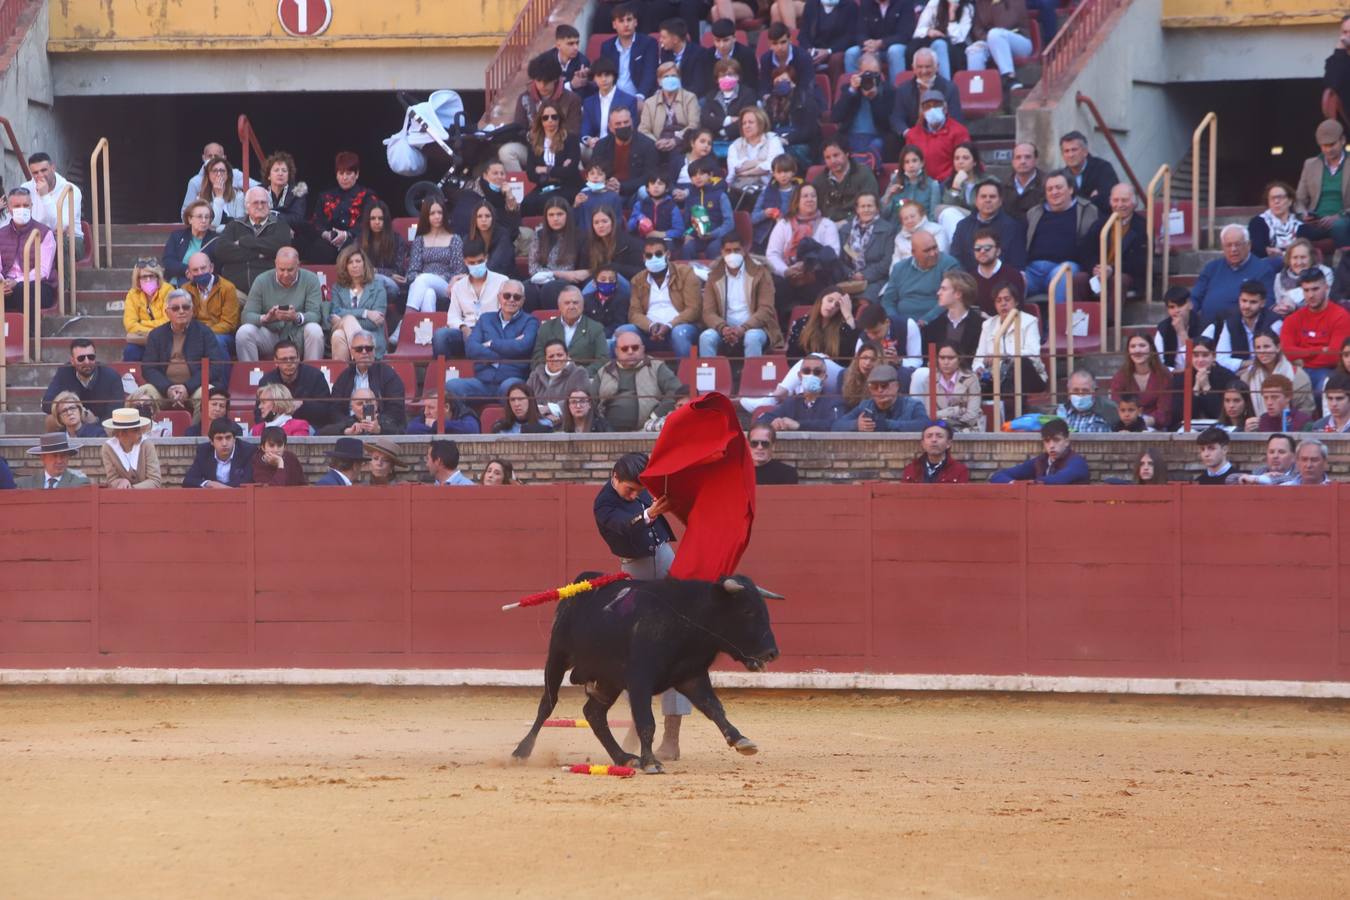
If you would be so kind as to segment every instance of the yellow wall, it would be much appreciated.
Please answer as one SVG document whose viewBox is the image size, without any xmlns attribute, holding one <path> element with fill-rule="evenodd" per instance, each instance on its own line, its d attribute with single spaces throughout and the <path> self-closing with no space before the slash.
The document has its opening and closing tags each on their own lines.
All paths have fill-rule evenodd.
<svg viewBox="0 0 1350 900">
<path fill-rule="evenodd" d="M 1334 44 L 1335 36 L 1334 27 L 1346 11 L 1341 5 L 1322 0 L 1163 0 L 1163 27 L 1231 27 L 1326 24 L 1333 26 L 1329 33 L 1329 44 Z"/>
<path fill-rule="evenodd" d="M 189 49 L 238 50 L 256 49 L 285 50 L 325 48 L 472 47 L 498 47 L 510 28 L 525 0 L 331 0 L 334 14 L 329 28 L 321 37 L 295 38 L 284 33 L 277 16 L 278 0 L 50 0 L 50 52 L 108 51 L 173 51 Z"/>
</svg>

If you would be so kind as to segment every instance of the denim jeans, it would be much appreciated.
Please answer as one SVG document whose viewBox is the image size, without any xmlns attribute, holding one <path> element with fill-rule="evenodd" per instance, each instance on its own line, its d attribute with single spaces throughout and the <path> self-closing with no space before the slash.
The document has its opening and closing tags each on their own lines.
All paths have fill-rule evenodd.
<svg viewBox="0 0 1350 900">
<path fill-rule="evenodd" d="M 641 336 L 646 351 L 661 350 L 670 350 L 679 358 L 689 357 L 692 353 L 695 342 L 698 338 L 698 326 L 687 323 L 673 327 L 666 339 L 658 341 L 632 324 L 619 326 L 615 331 L 615 336 L 624 331 L 630 331 Z"/>
<path fill-rule="evenodd" d="M 763 355 L 768 339 L 767 332 L 762 329 L 754 328 L 748 329 L 744 336 L 742 345 L 728 345 L 723 342 L 717 330 L 710 328 L 704 330 L 698 339 L 699 357 L 730 356 L 758 357 Z"/>
<path fill-rule="evenodd" d="M 1080 270 L 1079 264 L 1072 262 L 1062 263 L 1045 260 L 1037 260 L 1028 264 L 1024 271 L 1027 285 L 1026 293 L 1028 297 L 1048 292 L 1050 283 L 1055 273 L 1061 265 L 1068 264 L 1073 274 L 1077 274 Z M 1060 281 L 1059 289 L 1053 299 L 1057 303 L 1064 303 L 1066 299 L 1066 284 L 1068 280 L 1068 275 Z"/>
<path fill-rule="evenodd" d="M 929 48 L 936 55 L 938 70 L 944 79 L 951 80 L 951 69 L 949 43 L 946 39 L 935 39 Z"/>
<path fill-rule="evenodd" d="M 886 65 L 889 78 L 893 84 L 897 74 L 905 70 L 906 45 L 902 43 L 896 43 L 878 52 L 878 56 L 882 58 Z M 847 49 L 844 56 L 844 72 L 851 74 L 857 71 L 859 66 L 859 60 L 863 52 L 861 46 L 855 46 Z"/>
<path fill-rule="evenodd" d="M 524 379 L 511 376 L 498 382 L 490 378 L 486 380 L 480 377 L 462 378 L 451 378 L 446 380 L 446 389 L 460 399 L 472 402 L 481 402 L 503 397 L 515 385 L 524 383 Z"/>
<path fill-rule="evenodd" d="M 218 333 L 215 335 L 219 345 L 224 353 L 231 359 L 236 358 L 236 343 L 234 334 L 222 334 Z"/>
<path fill-rule="evenodd" d="M 979 71 L 988 67 L 988 60 L 991 55 L 1001 75 L 1013 75 L 1015 70 L 1014 56 L 1030 56 L 1033 46 L 1030 39 L 1016 32 L 1000 28 L 990 29 L 985 41 L 972 44 L 967 50 L 967 68 L 971 71 Z"/>
<path fill-rule="evenodd" d="M 434 356 L 438 358 L 465 358 L 465 341 L 462 333 L 458 328 L 442 327 L 435 330 L 432 343 Z"/>
</svg>

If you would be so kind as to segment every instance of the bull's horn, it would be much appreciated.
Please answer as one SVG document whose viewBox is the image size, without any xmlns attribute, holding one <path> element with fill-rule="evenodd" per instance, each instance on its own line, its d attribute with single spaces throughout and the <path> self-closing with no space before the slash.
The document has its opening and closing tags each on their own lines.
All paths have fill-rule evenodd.
<svg viewBox="0 0 1350 900">
<path fill-rule="evenodd" d="M 778 593 L 763 587 L 764 586 L 757 586 L 760 594 L 766 598 L 780 600 L 786 599 L 784 595 Z"/>
<path fill-rule="evenodd" d="M 725 578 L 722 583 L 723 589 L 729 593 L 737 593 L 743 591 L 745 588 L 743 584 L 733 578 Z"/>
</svg>

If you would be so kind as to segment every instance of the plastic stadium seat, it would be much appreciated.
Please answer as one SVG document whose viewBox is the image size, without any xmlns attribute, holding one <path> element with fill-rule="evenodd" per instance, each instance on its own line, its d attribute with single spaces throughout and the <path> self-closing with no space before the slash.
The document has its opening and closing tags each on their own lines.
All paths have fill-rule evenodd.
<svg viewBox="0 0 1350 900">
<path fill-rule="evenodd" d="M 144 384 L 141 369 L 141 364 L 138 362 L 130 362 L 114 361 L 112 362 L 104 363 L 116 371 L 123 376 L 130 374 L 137 385 Z M 212 382 L 216 382 L 215 378 Z"/>
<path fill-rule="evenodd" d="M 23 317 L 21 313 L 4 313 L 3 333 L 5 356 L 6 360 L 10 362 L 21 361 L 23 351 Z"/>
<path fill-rule="evenodd" d="M 895 76 L 894 84 L 895 88 L 900 86 L 914 77 L 913 72 L 907 69 L 902 71 Z"/>
<path fill-rule="evenodd" d="M 967 71 L 956 72 L 953 77 L 953 81 L 959 92 L 963 112 L 969 118 L 977 118 L 996 114 L 1001 111 L 1003 103 L 1002 81 L 996 70 Z"/>
<path fill-rule="evenodd" d="M 590 35 L 587 43 L 586 52 L 586 57 L 592 64 L 600 57 L 601 51 L 601 45 L 607 40 L 616 36 L 612 33 L 599 33 Z"/>
<path fill-rule="evenodd" d="M 1180 232 L 1172 234 L 1169 240 L 1173 251 L 1184 248 L 1189 248 L 1192 244 L 1192 236 L 1191 232 L 1193 212 L 1193 206 L 1190 200 L 1177 200 L 1173 198 L 1172 203 L 1172 209 L 1181 213 Z M 1163 208 L 1160 197 L 1154 208 L 1155 238 L 1166 234 L 1169 218 L 1169 211 Z"/>
<path fill-rule="evenodd" d="M 789 320 L 789 324 L 804 316 L 809 315 L 813 307 L 813 304 L 799 304 L 792 308 Z"/>
<path fill-rule="evenodd" d="M 804 183 L 809 184 L 813 182 L 821 174 L 827 169 L 823 164 L 816 164 L 809 167 L 805 174 Z"/>
<path fill-rule="evenodd" d="M 1074 313 L 1076 318 L 1081 318 L 1086 313 L 1086 334 L 1075 334 L 1074 339 L 1074 352 L 1077 354 L 1100 351 L 1102 338 L 1099 302 L 1088 298 L 1079 298 L 1075 295 Z M 1067 348 L 1067 337 L 1069 330 L 1068 316 L 1066 314 L 1066 304 L 1061 304 L 1056 310 L 1056 324 L 1058 344 L 1060 352 L 1065 352 Z"/>
<path fill-rule="evenodd" d="M 306 264 L 301 267 L 316 274 L 319 278 L 326 291 L 328 287 L 336 283 L 336 265 L 314 265 Z"/>
<path fill-rule="evenodd" d="M 494 403 L 483 408 L 480 415 L 480 423 L 481 433 L 486 434 L 491 434 L 493 426 L 505 418 L 505 414 L 500 404 Z"/>
<path fill-rule="evenodd" d="M 883 192 L 899 169 L 899 163 L 883 163 L 881 167 L 881 178 L 878 184 Z"/>
<path fill-rule="evenodd" d="M 172 429 L 171 434 L 175 437 L 185 436 L 188 429 L 191 425 L 191 414 L 183 410 L 171 410 L 157 413 L 153 418 L 154 422 L 169 421 Z"/>
<path fill-rule="evenodd" d="M 766 26 L 759 34 L 756 42 L 755 55 L 757 64 L 764 54 L 770 51 L 770 46 L 767 34 L 768 29 Z M 790 31 L 790 42 L 795 45 L 798 44 L 798 30 L 794 29 Z"/>
<path fill-rule="evenodd" d="M 735 232 L 742 242 L 744 250 L 748 252 L 753 243 L 753 226 L 750 212 L 745 210 L 739 210 L 734 213 L 734 226 Z"/>
<path fill-rule="evenodd" d="M 275 364 L 270 361 L 259 361 L 257 362 L 238 362 L 233 365 L 228 388 L 232 401 L 246 402 L 247 406 L 251 411 L 257 388 L 265 374 L 275 368 Z"/>
<path fill-rule="evenodd" d="M 388 359 L 429 359 L 433 356 L 432 339 L 435 329 L 446 325 L 447 317 L 445 313 L 431 313 L 416 311 L 407 311 L 400 326 L 400 340 L 397 348 L 388 355 Z"/>
<path fill-rule="evenodd" d="M 833 93 L 828 74 L 817 74 L 815 77 L 815 85 L 818 97 L 823 101 L 821 117 L 824 120 L 828 119 L 833 105 Z"/>
<path fill-rule="evenodd" d="M 689 357 L 681 360 L 678 369 L 678 376 L 681 382 L 688 386 L 693 397 L 712 391 L 717 391 L 729 396 L 732 392 L 732 376 L 729 359 L 722 357 L 713 357 L 701 358 Z"/>
<path fill-rule="evenodd" d="M 414 240 L 415 236 L 415 229 L 419 221 L 417 217 L 399 217 L 394 219 L 391 226 L 395 233 L 399 234 L 406 240 L 410 242 Z"/>
<path fill-rule="evenodd" d="M 742 370 L 740 384 L 737 392 L 739 396 L 752 397 L 763 397 L 771 395 L 777 385 L 785 376 L 790 367 L 787 357 L 782 354 L 747 359 Z"/>
<path fill-rule="evenodd" d="M 555 318 L 560 314 L 555 310 L 534 310 L 533 315 L 541 324 Z"/>
</svg>

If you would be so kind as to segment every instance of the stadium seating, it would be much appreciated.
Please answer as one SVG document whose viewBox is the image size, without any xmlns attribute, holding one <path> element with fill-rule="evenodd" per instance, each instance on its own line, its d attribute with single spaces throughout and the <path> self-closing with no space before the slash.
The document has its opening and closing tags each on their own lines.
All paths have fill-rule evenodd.
<svg viewBox="0 0 1350 900">
<path fill-rule="evenodd" d="M 763 356 L 746 360 L 742 369 L 737 395 L 747 397 L 762 397 L 771 395 L 778 383 L 786 374 L 790 366 L 786 355 L 779 354 L 768 356 Z"/>
<path fill-rule="evenodd" d="M 703 358 L 690 357 L 681 359 L 677 373 L 681 382 L 689 387 L 692 397 L 712 390 L 728 395 L 732 394 L 732 375 L 730 361 L 724 357 L 709 357 Z"/>
<path fill-rule="evenodd" d="M 446 326 L 447 318 L 445 313 L 430 313 L 418 311 L 407 311 L 400 326 L 400 340 L 397 348 L 387 355 L 387 359 L 430 359 L 433 354 L 432 340 L 435 329 Z"/>
<path fill-rule="evenodd" d="M 978 118 L 999 113 L 1002 109 L 1004 99 L 1001 79 L 996 70 L 962 71 L 954 73 L 952 81 L 959 91 L 962 111 L 969 118 Z"/>
</svg>

